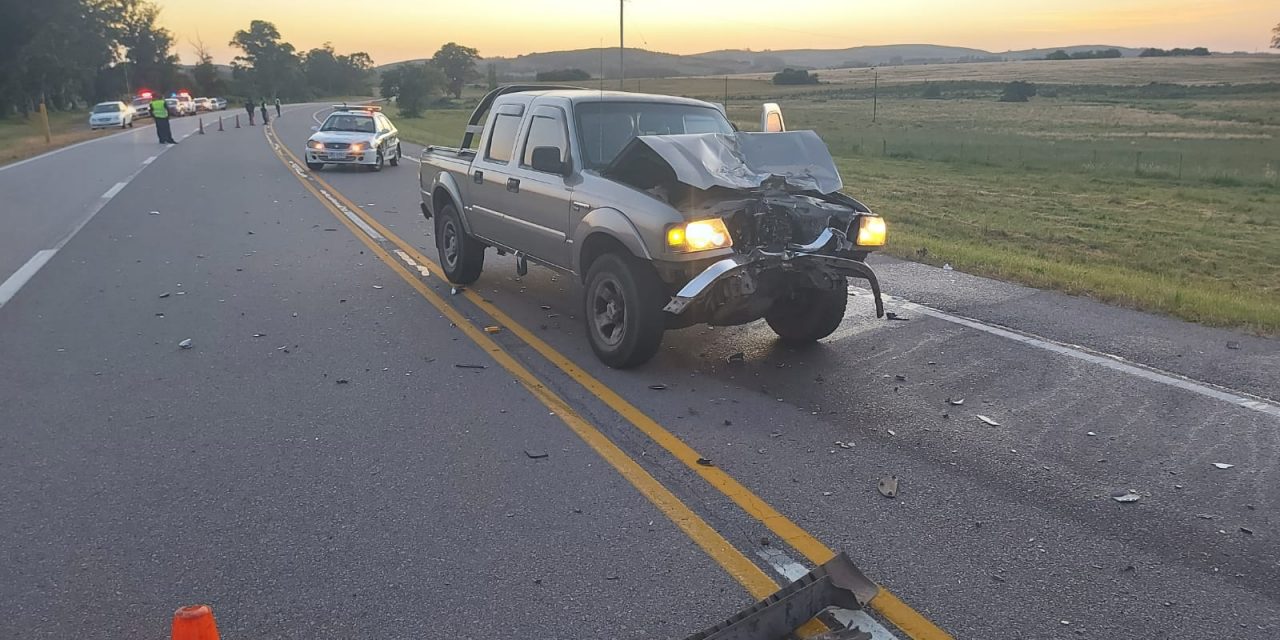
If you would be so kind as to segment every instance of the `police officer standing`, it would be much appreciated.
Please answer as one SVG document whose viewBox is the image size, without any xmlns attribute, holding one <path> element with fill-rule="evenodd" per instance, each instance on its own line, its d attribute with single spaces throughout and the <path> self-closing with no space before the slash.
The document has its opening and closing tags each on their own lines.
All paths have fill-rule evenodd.
<svg viewBox="0 0 1280 640">
<path fill-rule="evenodd" d="M 150 106 L 152 116 L 154 121 L 159 143 L 164 144 L 178 144 L 172 137 L 170 123 L 170 117 L 164 97 L 157 96 L 151 101 Z"/>
<path fill-rule="evenodd" d="M 254 124 L 254 120 L 255 106 L 250 98 L 246 98 L 244 105 L 244 107 L 247 112 L 249 120 L 249 123 L 252 127 Z"/>
<path fill-rule="evenodd" d="M 269 117 L 267 103 L 264 97 L 261 101 L 260 107 L 261 117 L 263 121 L 264 126 L 269 123 Z"/>
<path fill-rule="evenodd" d="M 278 119 L 281 115 L 281 108 L 282 104 L 280 99 L 277 97 L 275 100 L 275 108 Z"/>
</svg>

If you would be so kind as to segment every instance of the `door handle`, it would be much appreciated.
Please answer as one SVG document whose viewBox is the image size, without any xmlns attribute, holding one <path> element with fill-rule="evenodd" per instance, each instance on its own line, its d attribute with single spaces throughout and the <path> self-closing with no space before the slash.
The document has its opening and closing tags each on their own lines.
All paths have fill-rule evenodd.
<svg viewBox="0 0 1280 640">
<path fill-rule="evenodd" d="M 483 184 L 483 175 L 484 177 L 483 171 L 477 170 L 473 174 L 473 182 L 477 184 Z"/>
<path fill-rule="evenodd" d="M 515 178 L 508 178 L 506 185 L 507 191 L 514 193 L 518 193 L 520 186 L 520 180 Z"/>
</svg>

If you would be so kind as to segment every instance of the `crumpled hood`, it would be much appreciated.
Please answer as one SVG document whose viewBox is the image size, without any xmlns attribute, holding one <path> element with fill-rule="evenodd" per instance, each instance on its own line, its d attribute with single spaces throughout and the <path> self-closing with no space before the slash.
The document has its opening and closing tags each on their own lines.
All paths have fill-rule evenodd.
<svg viewBox="0 0 1280 640">
<path fill-rule="evenodd" d="M 324 143 L 337 142 L 345 143 L 364 142 L 370 142 L 376 134 L 361 132 L 331 131 L 326 132 L 316 132 L 311 135 L 310 140 Z"/>
<path fill-rule="evenodd" d="M 654 153 L 673 171 L 677 181 L 699 189 L 707 189 L 716 186 L 734 189 L 756 189 L 771 177 L 781 177 L 792 188 L 828 194 L 842 189 L 842 181 L 827 147 L 814 131 L 792 131 L 775 133 L 751 133 L 747 132 L 640 136 L 632 140 L 602 173 L 605 177 L 624 178 L 627 172 L 649 163 Z"/>
</svg>

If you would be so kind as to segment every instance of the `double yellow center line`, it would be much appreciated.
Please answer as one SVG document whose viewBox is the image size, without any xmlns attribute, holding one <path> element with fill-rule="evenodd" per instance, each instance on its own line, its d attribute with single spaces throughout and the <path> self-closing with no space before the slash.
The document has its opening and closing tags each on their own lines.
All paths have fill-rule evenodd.
<svg viewBox="0 0 1280 640">
<path fill-rule="evenodd" d="M 264 132 L 280 160 L 292 169 L 301 184 L 373 252 L 514 377 L 670 519 L 758 600 L 776 591 L 777 583 L 583 417 L 453 306 L 402 265 L 360 227 L 366 225 L 419 264 L 442 273 L 438 264 L 398 237 L 322 179 L 302 169 L 303 164 L 277 137 L 271 125 Z M 696 463 L 702 456 L 650 417 L 475 292 L 463 290 L 467 299 L 646 435 L 815 565 L 831 559 L 836 553 L 719 468 Z M 868 605 L 914 640 L 949 640 L 951 636 L 882 587 Z M 359 226 L 325 195 L 335 198 L 364 224 Z"/>
</svg>

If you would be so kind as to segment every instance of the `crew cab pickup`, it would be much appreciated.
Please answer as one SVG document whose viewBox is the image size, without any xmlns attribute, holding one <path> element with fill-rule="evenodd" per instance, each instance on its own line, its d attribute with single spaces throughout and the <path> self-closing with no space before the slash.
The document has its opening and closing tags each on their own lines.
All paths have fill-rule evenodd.
<svg viewBox="0 0 1280 640">
<path fill-rule="evenodd" d="M 643 364 L 658 351 L 664 331 L 698 324 L 739 325 L 763 318 L 785 343 L 811 343 L 833 333 L 846 312 L 848 277 L 868 280 L 879 316 L 883 315 L 879 284 L 864 258 L 886 241 L 885 222 L 860 202 L 840 192 L 843 185 L 825 144 L 811 131 L 749 133 L 737 131 L 719 105 L 681 97 L 536 86 L 497 88 L 484 97 L 472 115 L 459 148 L 429 146 L 421 157 L 420 182 L 423 215 L 432 219 L 443 273 L 453 284 L 468 284 L 480 277 L 487 247 L 515 255 L 517 272 L 525 273 L 528 260 L 577 276 L 583 284 L 583 316 L 592 349 L 603 362 L 618 369 Z M 776 105 L 766 105 L 766 130 L 782 128 Z"/>
</svg>

